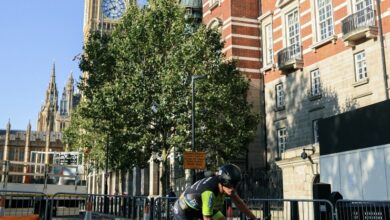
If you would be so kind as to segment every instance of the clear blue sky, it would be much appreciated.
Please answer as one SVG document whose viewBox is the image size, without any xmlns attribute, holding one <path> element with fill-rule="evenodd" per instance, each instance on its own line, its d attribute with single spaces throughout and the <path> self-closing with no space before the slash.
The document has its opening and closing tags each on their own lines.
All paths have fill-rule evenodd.
<svg viewBox="0 0 390 220">
<path fill-rule="evenodd" d="M 5 129 L 6 123 L 11 120 L 11 129 L 25 130 L 29 121 L 31 121 L 32 129 L 36 130 L 37 119 L 38 113 L 45 98 L 45 94 L 50 78 L 52 63 L 56 63 L 56 80 L 59 97 L 72 70 L 75 79 L 79 80 L 80 72 L 77 61 L 72 61 L 74 56 L 82 52 L 83 38 L 82 28 L 83 24 L 84 0 L 11 0 L 9 1 L 2 1 L 0 19 L 0 129 Z"/>
</svg>

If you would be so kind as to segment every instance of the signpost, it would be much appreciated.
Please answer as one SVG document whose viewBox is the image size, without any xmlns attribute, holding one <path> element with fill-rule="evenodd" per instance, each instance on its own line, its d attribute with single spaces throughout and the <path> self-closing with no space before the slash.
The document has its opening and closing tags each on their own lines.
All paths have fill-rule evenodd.
<svg viewBox="0 0 390 220">
<path fill-rule="evenodd" d="M 183 157 L 184 155 L 184 169 L 205 169 L 206 167 L 206 152 L 199 152 L 185 151 Z"/>
</svg>

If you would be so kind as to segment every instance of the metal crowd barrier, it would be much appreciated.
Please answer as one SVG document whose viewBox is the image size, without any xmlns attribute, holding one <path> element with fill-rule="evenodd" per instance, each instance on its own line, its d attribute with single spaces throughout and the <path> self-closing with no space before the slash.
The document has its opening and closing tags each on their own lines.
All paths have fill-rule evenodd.
<svg viewBox="0 0 390 220">
<path fill-rule="evenodd" d="M 250 199 L 246 202 L 249 207 L 256 216 L 264 220 L 329 220 L 333 220 L 335 216 L 334 215 L 334 210 L 333 206 L 330 201 L 326 200 L 321 200 L 317 199 L 313 200 L 299 199 Z M 241 219 L 244 219 L 241 213 Z"/>
<path fill-rule="evenodd" d="M 153 217 L 153 219 L 162 220 L 168 220 L 173 219 L 173 206 L 175 202 L 177 199 L 177 197 L 159 197 L 154 199 L 150 201 L 153 205 L 151 214 Z"/>
<path fill-rule="evenodd" d="M 51 211 L 49 219 L 83 219 L 88 211 L 87 206 L 90 205 L 90 214 L 93 219 L 138 219 L 136 220 L 144 219 L 145 215 L 144 211 L 146 206 L 149 206 L 150 202 L 148 198 L 141 196 L 137 197 L 114 195 L 105 196 L 105 195 L 70 193 L 55 193 L 50 199 L 50 204 L 49 208 Z"/>
<path fill-rule="evenodd" d="M 340 200 L 336 202 L 336 212 L 338 220 L 351 220 L 349 219 L 358 220 L 381 220 L 390 219 L 390 201 L 368 201 L 346 200 Z"/>
<path fill-rule="evenodd" d="M 48 212 L 47 203 L 48 205 L 48 198 L 46 194 L 37 192 L 23 191 L 10 191 L 0 190 L 0 213 L 4 216 L 11 217 L 15 217 L 15 219 L 32 219 L 30 220 L 37 219 L 45 219 Z"/>
<path fill-rule="evenodd" d="M 14 191 L 0 190 L 0 220 L 5 216 L 15 219 L 36 220 L 46 220 L 83 219 L 88 214 L 94 219 L 101 219 L 166 220 L 173 219 L 172 212 L 173 205 L 177 198 L 167 197 L 163 197 L 151 198 L 143 196 L 136 197 L 115 195 L 109 196 L 92 194 L 72 193 L 57 193 L 49 197 L 44 193 L 24 191 Z M 378 220 L 390 219 L 390 201 L 368 201 L 346 200 L 338 200 L 335 206 L 328 200 L 283 199 L 282 199 L 247 199 L 246 203 L 256 216 L 263 220 Z M 229 199 L 226 199 L 222 212 L 231 219 L 245 219 L 245 217 L 234 205 Z"/>
</svg>

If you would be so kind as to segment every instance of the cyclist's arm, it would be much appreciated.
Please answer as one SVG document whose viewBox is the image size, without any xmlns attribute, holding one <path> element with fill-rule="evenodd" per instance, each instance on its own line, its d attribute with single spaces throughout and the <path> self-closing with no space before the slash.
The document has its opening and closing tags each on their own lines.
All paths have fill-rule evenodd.
<svg viewBox="0 0 390 220">
<path fill-rule="evenodd" d="M 251 219 L 257 219 L 257 217 L 251 212 L 249 208 L 242 200 L 238 195 L 238 194 L 234 192 L 230 197 L 239 210 L 245 214 L 245 215 Z"/>
<path fill-rule="evenodd" d="M 225 220 L 225 219 L 222 213 L 219 212 L 215 214 L 214 211 L 214 206 L 216 202 L 216 197 L 212 191 L 206 191 L 201 194 L 202 204 L 202 210 L 203 220 Z"/>
</svg>

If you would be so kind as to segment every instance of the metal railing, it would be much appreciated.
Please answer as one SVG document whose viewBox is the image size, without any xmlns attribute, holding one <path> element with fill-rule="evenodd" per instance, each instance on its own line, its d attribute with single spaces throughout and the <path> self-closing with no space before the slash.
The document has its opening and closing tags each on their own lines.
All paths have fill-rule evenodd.
<svg viewBox="0 0 390 220">
<path fill-rule="evenodd" d="M 278 63 L 279 68 L 283 68 L 285 66 L 290 62 L 298 59 L 302 60 L 302 49 L 300 45 L 298 44 L 294 44 L 283 49 L 277 53 Z"/>
<path fill-rule="evenodd" d="M 82 171 L 78 165 L 64 165 L 48 164 L 14 161 L 10 161 L 0 161 L 1 169 L 0 173 L 1 177 L 1 186 L 2 190 L 24 190 L 21 188 L 26 188 L 26 184 L 32 184 L 29 188 L 36 190 L 38 189 L 37 185 L 41 184 L 40 191 L 53 194 L 50 189 L 56 188 L 56 185 L 66 186 L 66 188 L 74 192 L 78 190 L 78 187 L 83 186 L 82 192 L 86 191 L 86 183 L 83 171 Z M 50 188 L 48 192 L 48 188 Z"/>
<path fill-rule="evenodd" d="M 152 200 L 153 207 L 152 212 L 153 219 L 161 220 L 164 219 L 173 219 L 173 215 L 172 217 L 173 211 L 173 206 L 177 199 L 176 197 L 159 197 Z"/>
<path fill-rule="evenodd" d="M 114 195 L 107 196 L 103 195 L 71 193 L 57 193 L 50 197 L 49 208 L 51 211 L 49 219 L 64 218 L 82 218 L 86 215 L 87 208 L 86 208 L 88 201 L 91 205 L 92 219 L 111 219 L 115 218 L 128 219 L 138 219 L 136 220 L 144 219 L 145 212 L 145 207 L 150 205 L 150 198 L 141 196 L 137 197 Z"/>
<path fill-rule="evenodd" d="M 338 220 L 356 219 L 357 220 L 379 220 L 390 219 L 390 201 L 368 201 L 346 200 L 340 200 L 336 202 L 336 212 Z"/>
<path fill-rule="evenodd" d="M 361 10 L 348 16 L 344 19 L 342 21 L 342 31 L 343 35 L 346 35 L 356 30 L 363 28 L 371 27 L 375 27 L 376 25 L 376 14 L 375 10 L 374 10 L 368 8 Z"/>
<path fill-rule="evenodd" d="M 333 206 L 330 201 L 326 200 L 321 200 L 317 199 L 313 200 L 297 199 L 251 199 L 246 202 L 254 214 L 258 217 L 262 219 L 282 220 L 286 219 L 297 220 L 334 220 L 334 210 Z"/>
<path fill-rule="evenodd" d="M 45 219 L 48 212 L 47 203 L 48 205 L 48 196 L 44 193 L 25 191 L 8 191 L 0 190 L 0 209 L 3 209 L 3 216 L 16 216 L 14 217 L 28 216 L 35 217 L 41 219 Z"/>
<path fill-rule="evenodd" d="M 47 194 L 34 192 L 20 191 L 3 191 L 0 191 L 0 215 L 11 216 L 15 217 L 26 216 L 36 219 L 48 220 L 51 219 L 84 219 L 87 213 L 94 219 L 127 219 L 168 220 L 173 219 L 172 210 L 173 205 L 177 198 L 165 197 L 150 198 L 145 196 L 119 196 L 121 195 L 109 196 L 92 194 L 72 193 L 57 193 L 49 197 Z M 360 220 L 377 220 L 390 219 L 390 201 L 369 201 L 347 200 L 339 200 L 333 205 L 330 201 L 317 199 L 313 200 L 307 199 L 247 199 L 246 203 L 255 216 L 264 220 L 349 220 L 353 219 Z M 234 205 L 229 199 L 225 199 L 225 204 L 221 211 L 227 216 L 236 219 L 245 219 L 245 217 Z"/>
</svg>

